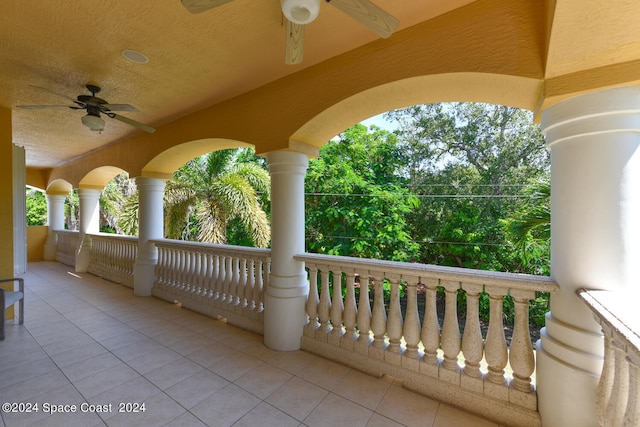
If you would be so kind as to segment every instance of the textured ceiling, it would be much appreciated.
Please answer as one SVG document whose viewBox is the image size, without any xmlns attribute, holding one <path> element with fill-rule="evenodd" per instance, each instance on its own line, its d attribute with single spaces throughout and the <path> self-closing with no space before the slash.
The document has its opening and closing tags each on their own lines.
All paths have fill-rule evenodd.
<svg viewBox="0 0 640 427">
<path fill-rule="evenodd" d="M 91 133 L 80 121 L 85 112 L 67 109 L 31 110 L 17 109 L 16 105 L 51 104 L 70 105 L 64 98 L 31 86 L 39 86 L 73 98 L 80 94 L 89 94 L 84 87 L 88 82 L 102 87 L 101 97 L 111 103 L 128 103 L 140 111 L 121 113 L 129 118 L 157 127 L 324 62 L 331 58 L 356 49 L 379 39 L 375 34 L 323 0 L 318 19 L 306 27 L 304 61 L 299 65 L 284 65 L 285 28 L 278 0 L 235 0 L 201 14 L 191 14 L 176 0 L 135 1 L 100 0 L 3 0 L 0 15 L 0 108 L 12 109 L 13 143 L 26 147 L 27 167 L 51 168 L 139 133 L 137 129 L 108 117 L 103 134 Z M 399 28 L 387 43 L 376 44 L 376 49 L 400 49 L 395 40 L 410 40 L 413 26 L 433 19 L 435 34 L 443 30 L 437 25 L 448 25 L 449 34 L 463 34 L 476 15 L 457 12 L 477 6 L 496 20 L 508 20 L 507 58 L 497 56 L 486 60 L 511 62 L 515 66 L 529 67 L 527 50 L 537 58 L 531 70 L 541 69 L 546 81 L 544 107 L 551 101 L 585 90 L 638 80 L 640 71 L 640 2 L 628 0 L 424 0 L 371 0 L 400 20 Z M 531 11 L 517 16 L 536 17 L 534 40 L 528 39 L 524 29 L 533 27 L 507 14 L 515 8 Z M 147 64 L 133 63 L 120 54 L 125 48 L 138 51 L 150 58 Z M 475 34 L 471 44 L 477 51 L 486 34 Z M 446 71 L 446 58 L 419 58 L 423 61 L 442 60 L 441 69 Z M 458 64 L 464 63 L 466 56 L 458 51 L 450 54 L 459 56 Z M 476 66 L 470 61 L 468 72 Z"/>
<path fill-rule="evenodd" d="M 302 65 L 284 65 L 285 32 L 279 0 L 236 0 L 198 15 L 190 14 L 178 0 L 134 1 L 79 1 L 3 0 L 0 16 L 0 106 L 12 109 L 14 144 L 26 147 L 28 167 L 52 167 L 140 131 L 118 121 L 106 118 L 107 123 L 103 134 L 92 133 L 79 121 L 86 112 L 63 109 L 49 110 L 16 110 L 15 105 L 70 105 L 68 100 L 30 86 L 43 87 L 71 97 L 87 93 L 85 83 L 93 83 L 103 88 L 99 96 L 111 103 L 129 103 L 140 111 L 120 114 L 156 127 L 180 117 L 250 90 L 377 39 L 376 35 L 329 4 L 322 2 L 319 18 L 306 27 L 304 58 Z M 376 0 L 377 4 L 398 18 L 402 29 L 446 12 L 470 1 Z M 132 63 L 120 54 L 125 48 L 138 51 L 150 58 L 147 64 Z"/>
</svg>

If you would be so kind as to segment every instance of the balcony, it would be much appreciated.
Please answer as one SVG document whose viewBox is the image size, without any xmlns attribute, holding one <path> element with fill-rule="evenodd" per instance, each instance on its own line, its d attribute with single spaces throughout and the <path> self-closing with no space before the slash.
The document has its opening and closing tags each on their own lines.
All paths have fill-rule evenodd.
<svg viewBox="0 0 640 427">
<path fill-rule="evenodd" d="M 536 363 L 528 321 L 528 304 L 537 291 L 555 291 L 557 287 L 548 277 L 544 277 L 310 254 L 299 254 L 296 259 L 305 263 L 310 286 L 306 306 L 306 323 L 301 342 L 302 354 L 305 359 L 323 360 L 328 370 L 319 377 L 353 370 L 370 375 L 366 381 L 402 387 L 405 393 L 415 392 L 448 408 L 457 407 L 499 424 L 518 426 L 540 425 L 535 377 Z M 108 283 L 134 305 L 147 304 L 203 321 L 200 342 L 209 336 L 206 328 L 225 329 L 227 338 L 250 337 L 255 342 L 247 345 L 273 357 L 276 353 L 261 345 L 264 326 L 263 289 L 270 279 L 271 262 L 269 250 L 166 240 L 154 240 L 158 253 L 152 294 L 163 301 L 133 297 L 130 290 Z M 99 234 L 88 236 L 85 247 L 91 247 L 88 272 L 128 287 L 133 287 L 134 260 L 137 254 L 137 238 Z M 78 232 L 57 231 L 56 261 L 73 266 L 80 242 Z M 506 337 L 503 322 L 503 300 L 509 294 L 515 302 L 515 326 Z M 479 317 L 480 292 L 488 294 L 490 321 L 482 326 Z M 466 312 L 458 313 L 458 297 L 466 298 Z M 352 400 L 371 399 L 368 386 L 356 394 L 366 395 Z M 413 425 L 397 415 L 392 418 L 402 424 Z M 245 345 L 224 343 L 235 349 Z M 201 355 L 218 359 L 216 350 L 210 355 Z M 92 276 L 84 274 L 82 280 L 91 280 Z M 79 287 L 77 292 L 85 292 L 87 287 Z M 407 407 L 400 413 L 412 413 Z M 136 326 L 125 321 L 127 328 Z M 203 319 L 193 312 L 208 316 Z M 194 332 L 181 330 L 188 336 Z"/>
<path fill-rule="evenodd" d="M 10 323 L 6 326 L 7 339 L 1 343 L 0 391 L 1 401 L 39 405 L 30 413 L 2 413 L 1 426 L 46 425 L 92 425 L 243 426 L 339 426 L 494 426 L 498 424 L 405 389 L 390 377 L 377 378 L 305 351 L 277 352 L 264 347 L 261 336 L 155 298 L 135 298 L 131 290 L 89 274 L 78 275 L 60 262 L 30 263 L 26 276 L 26 320 L 24 326 Z M 77 405 L 77 413 L 46 413 L 53 408 L 44 405 Z M 138 410 L 137 403 L 145 403 L 144 412 L 122 413 L 118 410 Z"/>
</svg>

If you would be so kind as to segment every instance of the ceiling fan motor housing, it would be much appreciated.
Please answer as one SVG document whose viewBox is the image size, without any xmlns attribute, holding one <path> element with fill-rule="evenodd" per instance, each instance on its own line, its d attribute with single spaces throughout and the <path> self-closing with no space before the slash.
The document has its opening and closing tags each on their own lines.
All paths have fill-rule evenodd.
<svg viewBox="0 0 640 427">
<path fill-rule="evenodd" d="M 320 4 L 320 0 L 281 0 L 281 5 L 283 13 L 289 21 L 301 25 L 307 24 L 315 20 L 319 14 Z"/>
</svg>

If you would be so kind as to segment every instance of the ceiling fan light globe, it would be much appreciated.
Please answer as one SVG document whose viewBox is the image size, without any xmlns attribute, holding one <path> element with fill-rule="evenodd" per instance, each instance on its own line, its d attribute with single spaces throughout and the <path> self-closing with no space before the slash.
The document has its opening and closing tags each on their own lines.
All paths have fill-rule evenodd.
<svg viewBox="0 0 640 427">
<path fill-rule="evenodd" d="M 92 131 L 96 132 L 100 132 L 104 129 L 105 123 L 103 119 L 95 115 L 87 114 L 81 118 L 82 123 Z"/>
<path fill-rule="evenodd" d="M 296 24 L 303 25 L 310 23 L 316 19 L 319 13 L 320 5 L 320 0 L 281 0 L 281 5 L 283 13 L 288 20 Z"/>
</svg>

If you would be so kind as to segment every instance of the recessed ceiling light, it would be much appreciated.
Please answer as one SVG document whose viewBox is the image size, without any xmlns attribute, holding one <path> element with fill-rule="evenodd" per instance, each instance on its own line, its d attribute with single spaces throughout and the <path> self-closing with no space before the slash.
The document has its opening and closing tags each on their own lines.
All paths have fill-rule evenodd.
<svg viewBox="0 0 640 427">
<path fill-rule="evenodd" d="M 121 52 L 124 57 L 132 62 L 144 64 L 149 62 L 149 60 L 144 54 L 137 51 L 132 50 L 128 49 L 126 49 Z"/>
</svg>

